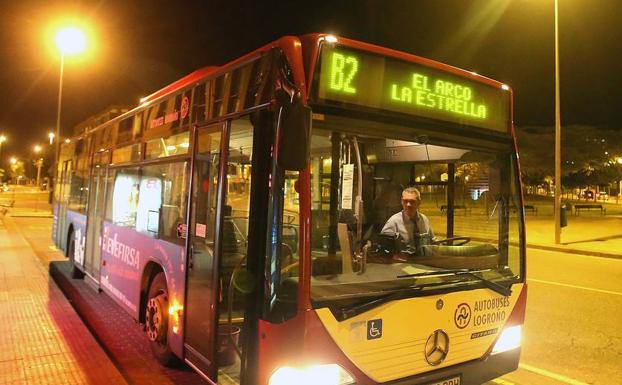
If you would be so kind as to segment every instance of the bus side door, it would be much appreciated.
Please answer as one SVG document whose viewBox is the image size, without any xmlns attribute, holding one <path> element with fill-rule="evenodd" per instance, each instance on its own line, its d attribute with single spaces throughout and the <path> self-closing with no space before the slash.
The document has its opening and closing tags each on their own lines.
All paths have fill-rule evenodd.
<svg viewBox="0 0 622 385">
<path fill-rule="evenodd" d="M 216 370 L 214 342 L 218 289 L 217 285 L 218 269 L 216 264 L 217 244 L 217 213 L 219 198 L 220 161 L 223 124 L 199 128 L 195 134 L 195 150 L 193 166 L 193 181 L 189 233 L 188 276 L 187 280 L 185 334 L 185 359 L 206 376 L 215 379 Z"/>
</svg>

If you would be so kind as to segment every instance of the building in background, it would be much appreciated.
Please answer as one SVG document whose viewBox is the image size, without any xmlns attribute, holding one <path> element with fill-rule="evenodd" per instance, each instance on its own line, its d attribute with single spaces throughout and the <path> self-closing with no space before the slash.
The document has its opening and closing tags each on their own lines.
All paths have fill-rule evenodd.
<svg viewBox="0 0 622 385">
<path fill-rule="evenodd" d="M 89 117 L 83 121 L 74 126 L 72 136 L 78 136 L 86 131 L 94 128 L 124 113 L 130 109 L 124 106 L 112 105 L 101 111 Z"/>
</svg>

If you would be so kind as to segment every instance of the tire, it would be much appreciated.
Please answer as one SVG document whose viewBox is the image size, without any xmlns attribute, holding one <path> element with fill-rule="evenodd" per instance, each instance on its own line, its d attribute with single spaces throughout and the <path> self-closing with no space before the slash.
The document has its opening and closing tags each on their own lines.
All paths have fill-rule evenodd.
<svg viewBox="0 0 622 385">
<path fill-rule="evenodd" d="M 67 244 L 67 255 L 71 263 L 71 278 L 76 279 L 84 279 L 84 274 L 75 264 L 74 256 L 75 248 L 75 238 L 73 232 L 71 232 Z"/>
<path fill-rule="evenodd" d="M 173 366 L 176 362 L 176 358 L 173 354 L 168 344 L 167 338 L 168 334 L 168 292 L 165 274 L 160 271 L 153 279 L 150 286 L 147 299 L 145 311 L 145 328 L 150 345 L 153 354 L 160 363 L 165 366 Z"/>
</svg>

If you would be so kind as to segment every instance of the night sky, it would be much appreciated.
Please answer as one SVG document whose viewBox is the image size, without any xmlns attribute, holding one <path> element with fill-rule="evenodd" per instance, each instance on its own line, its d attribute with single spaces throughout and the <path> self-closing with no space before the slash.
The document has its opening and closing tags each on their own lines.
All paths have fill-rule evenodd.
<svg viewBox="0 0 622 385">
<path fill-rule="evenodd" d="M 67 135 L 75 124 L 113 104 L 137 105 L 138 99 L 200 67 L 222 64 L 284 35 L 295 35 L 313 32 L 326 32 L 389 47 L 433 59 L 476 72 L 508 84 L 515 89 L 515 125 L 552 125 L 554 121 L 554 27 L 553 0 L 513 0 L 307 1 L 156 1 L 62 1 L 0 0 L 0 133 L 9 137 L 2 147 L 2 164 L 10 155 L 29 156 L 34 143 L 43 143 L 55 125 L 59 69 L 59 60 L 50 47 L 52 39 L 44 33 L 54 21 L 62 17 L 76 18 L 93 26 L 96 44 L 88 58 L 66 61 L 63 93 L 62 132 Z M 622 0 L 560 0 L 560 18 L 562 125 L 582 124 L 620 129 L 617 118 L 621 105 Z"/>
</svg>

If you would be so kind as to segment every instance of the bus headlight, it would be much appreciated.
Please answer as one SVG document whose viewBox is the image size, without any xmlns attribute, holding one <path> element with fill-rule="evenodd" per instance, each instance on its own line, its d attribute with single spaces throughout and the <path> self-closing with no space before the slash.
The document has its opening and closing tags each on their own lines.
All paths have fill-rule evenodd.
<svg viewBox="0 0 622 385">
<path fill-rule="evenodd" d="M 325 364 L 323 365 L 315 365 L 304 368 L 297 368 L 285 366 L 278 369 L 273 373 L 269 380 L 269 385 L 290 385 L 294 384 L 299 385 L 347 385 L 355 383 L 351 375 L 340 366 L 336 364 Z"/>
<path fill-rule="evenodd" d="M 521 343 L 521 336 L 522 326 L 520 325 L 509 327 L 504 329 L 500 337 L 493 348 L 492 354 L 499 353 L 510 350 L 520 347 Z"/>
</svg>

